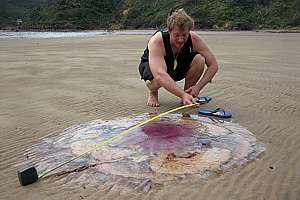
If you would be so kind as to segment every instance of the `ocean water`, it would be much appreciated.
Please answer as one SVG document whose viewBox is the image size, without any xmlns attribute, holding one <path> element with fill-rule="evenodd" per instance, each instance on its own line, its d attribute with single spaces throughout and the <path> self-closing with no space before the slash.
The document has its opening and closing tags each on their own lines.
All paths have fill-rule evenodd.
<svg viewBox="0 0 300 200">
<path fill-rule="evenodd" d="M 71 32 L 20 32 L 4 31 L 0 31 L 0 38 L 60 38 L 81 37 L 95 37 L 111 35 L 149 35 L 153 34 L 153 31 L 91 31 Z"/>
</svg>

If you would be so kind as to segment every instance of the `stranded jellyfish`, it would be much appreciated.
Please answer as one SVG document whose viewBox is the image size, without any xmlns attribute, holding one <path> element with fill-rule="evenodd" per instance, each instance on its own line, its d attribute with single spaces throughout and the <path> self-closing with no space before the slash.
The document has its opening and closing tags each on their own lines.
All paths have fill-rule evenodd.
<svg viewBox="0 0 300 200">
<path fill-rule="evenodd" d="M 258 155 L 264 151 L 264 145 L 258 142 L 253 134 L 238 124 L 225 121 L 220 122 L 210 118 L 195 115 L 185 116 L 178 114 L 170 114 L 157 120 L 135 129 L 98 149 L 82 156 L 50 173 L 49 176 L 54 176 L 65 181 L 111 189 L 127 190 L 136 189 L 146 192 L 150 190 L 181 181 L 188 181 L 206 178 L 213 173 L 221 173 L 248 162 L 256 159 Z M 109 121 L 97 120 L 83 124 L 76 125 L 65 130 L 61 134 L 51 137 L 45 138 L 31 147 L 26 152 L 26 161 L 34 165 L 40 174 L 93 148 L 98 144 L 111 138 L 131 127 L 150 118 L 148 114 Z"/>
</svg>

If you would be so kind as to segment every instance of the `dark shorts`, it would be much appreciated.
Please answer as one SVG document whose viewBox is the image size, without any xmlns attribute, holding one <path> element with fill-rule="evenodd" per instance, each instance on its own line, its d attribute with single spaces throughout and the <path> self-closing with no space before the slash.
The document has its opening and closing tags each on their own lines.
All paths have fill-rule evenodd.
<svg viewBox="0 0 300 200">
<path fill-rule="evenodd" d="M 176 70 L 172 70 L 173 66 L 168 66 L 168 73 L 173 80 L 175 81 L 179 81 L 185 78 L 188 71 L 189 71 L 191 63 L 196 55 L 200 53 L 197 52 L 191 52 L 193 53 L 189 53 L 188 55 L 181 59 L 178 59 L 177 63 L 177 67 Z M 144 61 L 142 60 L 139 66 L 139 72 L 141 77 L 144 81 L 149 80 L 151 80 L 150 81 L 154 79 L 154 77 L 150 69 L 149 63 L 148 61 Z"/>
</svg>

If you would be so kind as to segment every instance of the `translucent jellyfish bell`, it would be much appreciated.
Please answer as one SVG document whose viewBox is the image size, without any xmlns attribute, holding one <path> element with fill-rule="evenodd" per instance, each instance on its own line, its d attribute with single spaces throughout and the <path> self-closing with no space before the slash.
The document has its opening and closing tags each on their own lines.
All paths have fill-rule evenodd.
<svg viewBox="0 0 300 200">
<path fill-rule="evenodd" d="M 253 134 L 238 124 L 229 122 L 219 123 L 206 117 L 200 117 L 196 115 L 185 117 L 180 114 L 171 114 L 138 128 L 120 137 L 99 149 L 77 159 L 52 172 L 50 176 L 58 176 L 71 182 L 94 185 L 100 187 L 127 189 L 141 189 L 146 192 L 152 188 L 162 186 L 168 183 L 189 180 L 193 177 L 197 179 L 202 178 L 207 178 L 210 172 L 223 172 L 257 158 L 260 153 L 264 151 L 264 145 L 258 142 Z M 136 117 L 107 121 L 97 120 L 83 124 L 76 125 L 67 129 L 62 134 L 44 139 L 27 150 L 26 156 L 28 161 L 35 165 L 39 173 L 43 172 L 71 159 L 93 148 L 98 144 L 145 120 L 150 119 L 149 115 L 145 114 Z"/>
</svg>

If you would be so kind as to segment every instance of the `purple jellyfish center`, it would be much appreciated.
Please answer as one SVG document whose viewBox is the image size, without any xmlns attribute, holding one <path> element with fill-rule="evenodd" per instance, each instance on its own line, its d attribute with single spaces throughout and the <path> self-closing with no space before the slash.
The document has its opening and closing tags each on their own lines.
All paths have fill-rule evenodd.
<svg viewBox="0 0 300 200">
<path fill-rule="evenodd" d="M 170 123 L 154 122 L 156 123 L 152 123 L 143 127 L 142 130 L 148 137 L 155 139 L 174 139 L 180 137 L 188 137 L 191 135 L 192 131 L 192 129 L 186 126 L 178 124 Z"/>
<path fill-rule="evenodd" d="M 140 143 L 141 146 L 145 149 L 151 150 L 153 151 L 171 149 L 181 149 L 185 147 L 190 145 L 192 141 L 192 128 L 183 125 L 171 123 L 163 122 L 157 122 L 144 126 L 142 129 L 143 133 L 149 138 Z"/>
</svg>

